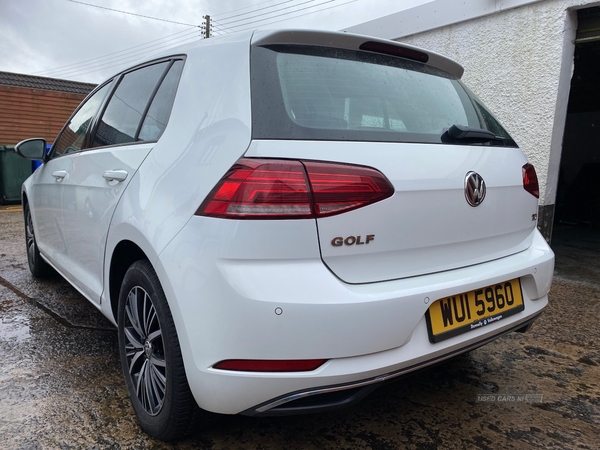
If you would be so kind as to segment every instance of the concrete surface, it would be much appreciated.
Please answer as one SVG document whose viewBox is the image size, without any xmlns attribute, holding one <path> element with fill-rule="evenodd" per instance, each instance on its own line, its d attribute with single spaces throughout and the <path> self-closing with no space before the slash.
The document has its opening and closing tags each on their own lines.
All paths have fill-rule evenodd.
<svg viewBox="0 0 600 450">
<path fill-rule="evenodd" d="M 350 408 L 324 414 L 262 419 L 232 416 L 215 416 L 210 426 L 171 446 L 152 439 L 139 430 L 124 385 L 118 359 L 116 331 L 92 306 L 58 276 L 42 283 L 32 279 L 27 266 L 20 207 L 0 208 L 0 426 L 0 448 L 17 449 L 133 448 L 138 449 L 339 449 L 516 448 L 597 448 L 600 419 L 600 329 L 597 321 L 600 316 L 600 234 L 591 231 L 586 245 L 578 244 L 567 233 L 557 240 L 557 275 L 546 312 L 527 334 L 513 333 L 475 351 L 378 389 L 362 402 Z M 478 401 L 478 395 L 485 395 L 489 402 Z"/>
</svg>

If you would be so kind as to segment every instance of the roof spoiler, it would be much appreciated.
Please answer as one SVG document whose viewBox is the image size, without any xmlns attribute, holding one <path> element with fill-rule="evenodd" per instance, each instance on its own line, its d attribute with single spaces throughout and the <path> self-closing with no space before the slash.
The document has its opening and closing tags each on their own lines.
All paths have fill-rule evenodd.
<svg viewBox="0 0 600 450">
<path fill-rule="evenodd" d="M 257 46 L 280 44 L 303 45 L 338 48 L 382 53 L 417 61 L 449 73 L 457 78 L 461 78 L 464 72 L 464 67 L 452 60 L 439 54 L 421 49 L 417 47 L 389 40 L 343 32 L 333 32 L 317 30 L 304 30 L 286 29 L 277 31 L 259 30 L 253 34 L 251 44 Z"/>
</svg>

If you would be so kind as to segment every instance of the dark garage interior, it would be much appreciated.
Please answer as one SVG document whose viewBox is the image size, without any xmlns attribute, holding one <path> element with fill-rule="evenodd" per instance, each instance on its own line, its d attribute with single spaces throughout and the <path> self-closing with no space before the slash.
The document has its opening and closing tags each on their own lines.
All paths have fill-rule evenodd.
<svg viewBox="0 0 600 450">
<path fill-rule="evenodd" d="M 569 251 L 576 250 L 577 259 L 587 261 L 586 266 L 600 278 L 600 33 L 600 7 L 578 10 L 578 28 L 574 58 L 574 70 L 572 78 L 562 151 L 552 239 L 552 246 L 557 255 L 557 275 L 569 270 Z"/>
</svg>

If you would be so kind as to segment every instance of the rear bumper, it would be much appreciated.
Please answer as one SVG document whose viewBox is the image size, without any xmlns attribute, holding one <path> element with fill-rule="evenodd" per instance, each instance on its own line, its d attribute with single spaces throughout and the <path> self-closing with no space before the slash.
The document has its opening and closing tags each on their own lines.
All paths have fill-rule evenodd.
<svg viewBox="0 0 600 450">
<path fill-rule="evenodd" d="M 501 332 L 470 345 L 429 360 L 389 373 L 372 378 L 339 385 L 325 386 L 290 393 L 273 399 L 242 412 L 241 415 L 256 416 L 274 416 L 321 412 L 348 406 L 359 401 L 378 387 L 387 382 L 392 381 L 397 378 L 439 363 L 456 356 L 470 351 L 487 344 L 508 333 L 529 328 L 532 324 L 541 314 L 540 313 L 534 317 Z"/>
<path fill-rule="evenodd" d="M 157 270 L 169 301 L 178 332 L 189 385 L 200 407 L 210 411 L 229 414 L 282 414 L 294 404 L 294 412 L 301 412 L 296 396 L 313 397 L 325 387 L 333 387 L 345 393 L 324 406 L 316 402 L 309 410 L 353 402 L 382 381 L 426 366 L 484 344 L 504 333 L 523 327 L 540 314 L 547 303 L 554 265 L 553 253 L 539 233 L 535 235 L 531 247 L 525 251 L 493 261 L 450 271 L 399 280 L 359 285 L 345 284 L 328 271 L 319 258 L 318 248 L 304 244 L 307 257 L 295 260 L 269 259 L 257 260 L 224 258 L 221 247 L 207 245 L 206 234 L 215 234 L 215 242 L 223 242 L 224 236 L 235 236 L 223 221 L 192 220 L 161 254 Z M 435 300 L 509 280 L 520 277 L 526 310 L 505 319 L 434 344 L 429 341 L 424 313 Z M 311 372 L 283 373 L 236 372 L 214 369 L 213 364 L 226 359 L 328 359 L 325 364 Z"/>
</svg>

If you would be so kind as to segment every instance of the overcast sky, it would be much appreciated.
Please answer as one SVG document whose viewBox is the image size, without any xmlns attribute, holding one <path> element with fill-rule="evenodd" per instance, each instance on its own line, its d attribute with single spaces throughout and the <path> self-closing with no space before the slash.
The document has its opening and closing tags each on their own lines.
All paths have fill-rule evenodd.
<svg viewBox="0 0 600 450">
<path fill-rule="evenodd" d="M 430 0 L 171 0 L 0 0 L 0 71 L 21 73 L 97 83 L 137 61 L 167 48 L 200 38 L 200 29 L 196 26 L 204 22 L 203 15 L 212 16 L 215 35 L 256 28 L 310 28 L 339 30 L 425 3 Z M 146 16 L 162 19 L 158 20 L 139 16 Z M 110 9 L 131 13 L 115 12 Z"/>
</svg>

